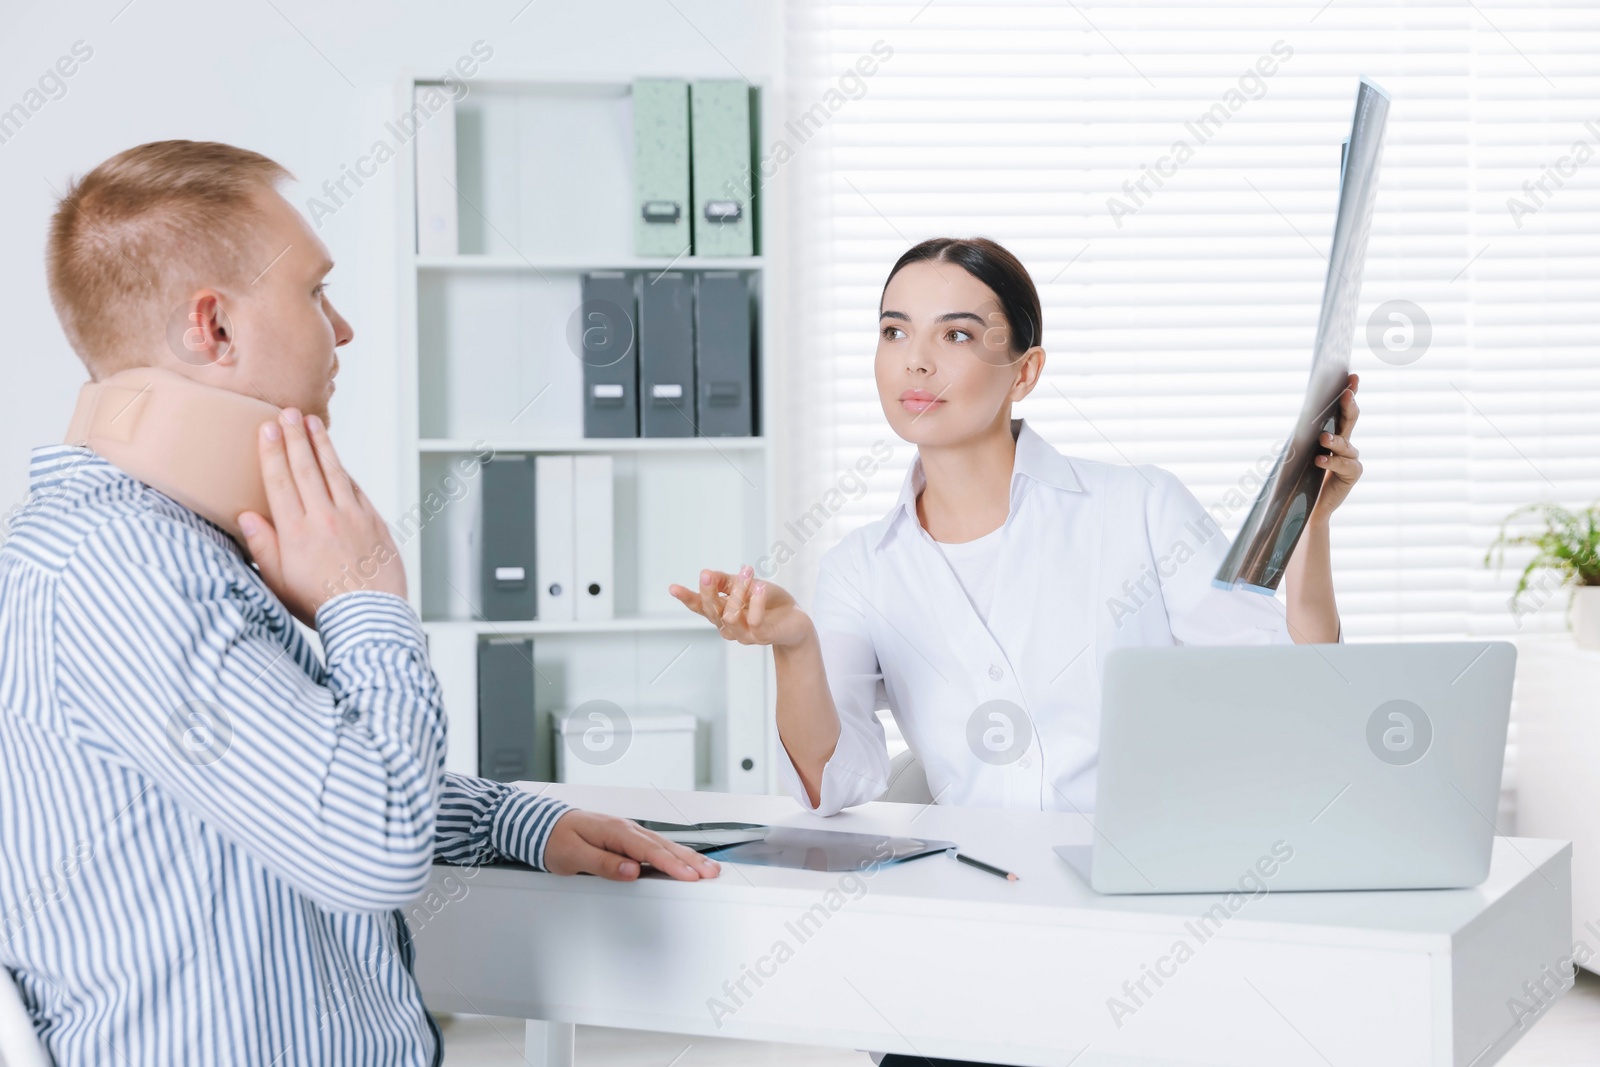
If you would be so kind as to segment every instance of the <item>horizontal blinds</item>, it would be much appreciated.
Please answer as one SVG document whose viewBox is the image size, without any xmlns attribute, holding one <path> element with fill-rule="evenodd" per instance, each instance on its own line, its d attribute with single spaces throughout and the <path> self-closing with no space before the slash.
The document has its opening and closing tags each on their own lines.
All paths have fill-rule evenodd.
<svg viewBox="0 0 1600 1067">
<path fill-rule="evenodd" d="M 1346 633 L 1353 638 L 1454 636 L 1508 630 L 1510 573 L 1497 577 L 1480 563 L 1500 515 L 1527 499 L 1585 502 L 1596 495 L 1600 394 L 1594 355 L 1596 162 L 1518 229 L 1507 216 L 1503 197 L 1580 132 L 1600 79 L 1590 73 L 1597 16 L 1580 8 L 1484 3 L 1419 7 L 1337 0 L 1330 4 L 963 4 L 793 3 L 790 8 L 789 113 L 807 113 L 862 56 L 893 50 L 795 154 L 791 169 L 793 277 L 790 444 L 781 506 L 790 516 L 832 514 L 780 579 L 807 590 L 818 552 L 890 507 L 913 451 L 887 429 L 872 380 L 876 303 L 886 270 L 909 244 L 929 236 L 987 234 L 1016 251 L 1041 288 L 1049 361 L 1044 382 L 1017 410 L 1064 452 L 1111 462 L 1153 462 L 1176 472 L 1207 505 L 1254 485 L 1251 472 L 1291 427 L 1304 387 L 1336 206 L 1339 142 L 1348 129 L 1358 74 L 1372 76 L 1394 96 L 1352 364 L 1363 378 L 1357 436 L 1367 474 L 1336 520 L 1334 559 Z M 895 447 L 861 492 L 830 494 L 878 441 Z M 1559 613 L 1521 618 L 1523 629 L 1560 625 Z"/>
<path fill-rule="evenodd" d="M 1473 98 L 1473 261 L 1464 281 L 1472 289 L 1472 373 L 1467 417 L 1471 443 L 1470 507 L 1474 555 L 1481 557 L 1506 512 L 1534 499 L 1583 506 L 1600 497 L 1600 68 L 1593 59 L 1600 44 L 1600 12 L 1590 5 L 1565 7 L 1502 1 L 1482 6 Z M 1505 573 L 1474 569 L 1470 581 L 1472 618 L 1479 632 L 1512 634 L 1563 628 L 1568 596 L 1544 579 L 1521 606 L 1537 613 L 1510 612 L 1506 601 L 1524 555 L 1509 555 Z"/>
</svg>

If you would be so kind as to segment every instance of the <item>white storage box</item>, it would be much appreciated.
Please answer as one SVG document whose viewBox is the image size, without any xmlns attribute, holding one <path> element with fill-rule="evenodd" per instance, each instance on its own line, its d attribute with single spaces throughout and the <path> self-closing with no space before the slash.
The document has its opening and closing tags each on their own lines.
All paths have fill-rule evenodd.
<svg viewBox="0 0 1600 1067">
<path fill-rule="evenodd" d="M 695 716 L 685 712 L 661 710 L 628 713 L 610 701 L 596 700 L 553 713 L 556 780 L 565 783 L 626 786 L 689 790 L 695 789 Z"/>
</svg>

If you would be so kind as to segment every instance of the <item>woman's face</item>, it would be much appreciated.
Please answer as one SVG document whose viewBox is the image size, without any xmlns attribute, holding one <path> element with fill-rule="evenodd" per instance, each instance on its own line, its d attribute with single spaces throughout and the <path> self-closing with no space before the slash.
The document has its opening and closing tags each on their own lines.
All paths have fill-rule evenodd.
<svg viewBox="0 0 1600 1067">
<path fill-rule="evenodd" d="M 923 261 L 905 266 L 889 282 L 882 299 L 875 372 L 880 401 L 891 427 L 902 439 L 920 446 L 952 445 L 989 431 L 1009 414 L 1008 404 L 1030 391 L 1036 376 L 1010 348 L 1010 329 L 994 292 L 956 263 Z"/>
</svg>

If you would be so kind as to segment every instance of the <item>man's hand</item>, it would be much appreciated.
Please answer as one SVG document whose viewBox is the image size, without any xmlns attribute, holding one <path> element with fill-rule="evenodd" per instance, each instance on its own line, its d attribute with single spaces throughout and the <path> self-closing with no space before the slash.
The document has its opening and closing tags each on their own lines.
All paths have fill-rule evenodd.
<svg viewBox="0 0 1600 1067">
<path fill-rule="evenodd" d="M 272 519 L 246 511 L 238 517 L 249 551 L 267 585 L 297 619 L 312 627 L 318 606 L 338 593 L 363 589 L 390 592 L 405 598 L 407 590 L 403 564 L 384 520 L 342 467 L 322 421 L 313 415 L 303 420 L 298 410 L 287 408 L 276 423 L 264 423 L 258 436 L 259 455 Z"/>
<path fill-rule="evenodd" d="M 720 864 L 686 847 L 672 842 L 630 820 L 574 809 L 561 815 L 552 829 L 544 851 L 544 866 L 550 872 L 562 875 L 586 873 L 621 882 L 639 877 L 641 862 L 646 862 L 676 879 L 691 880 L 717 877 Z"/>
</svg>

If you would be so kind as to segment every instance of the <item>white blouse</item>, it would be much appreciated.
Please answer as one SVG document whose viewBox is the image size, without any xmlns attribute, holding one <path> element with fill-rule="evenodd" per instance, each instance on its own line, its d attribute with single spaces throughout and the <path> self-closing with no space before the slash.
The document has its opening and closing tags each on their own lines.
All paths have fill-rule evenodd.
<svg viewBox="0 0 1600 1067">
<path fill-rule="evenodd" d="M 1119 646 L 1292 643 L 1281 602 L 1257 592 L 1216 588 L 1211 582 L 1230 546 L 1227 536 L 1178 478 L 1154 465 L 1119 466 L 1064 456 L 1016 419 L 1016 448 L 1008 517 L 1002 527 L 993 596 L 985 623 L 965 593 L 944 554 L 918 521 L 915 502 L 925 483 L 919 458 L 909 471 L 897 504 L 884 518 L 852 532 L 822 558 L 812 612 L 842 729 L 837 747 L 824 769 L 820 804 L 813 810 L 791 761 L 779 745 L 779 778 L 801 804 L 823 816 L 878 797 L 888 786 L 889 757 L 876 710 L 887 706 L 922 764 L 935 800 L 944 804 L 1091 812 L 1095 802 L 1102 672 L 1108 652 Z"/>
</svg>

